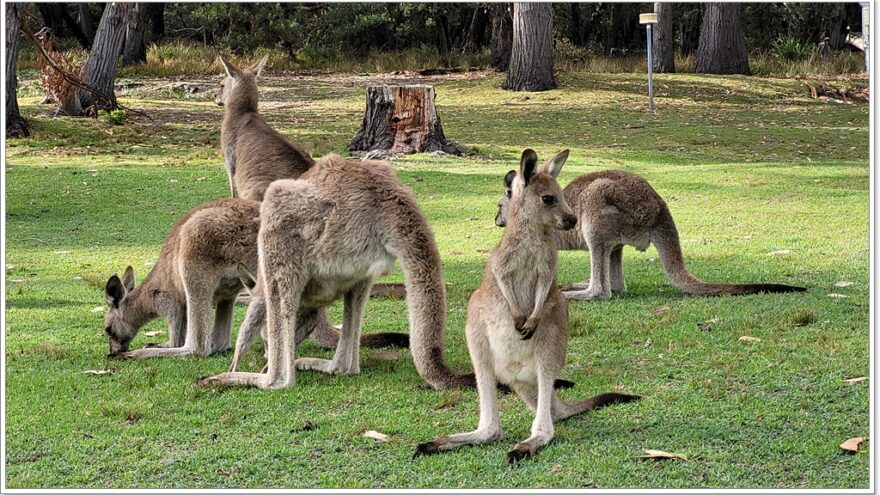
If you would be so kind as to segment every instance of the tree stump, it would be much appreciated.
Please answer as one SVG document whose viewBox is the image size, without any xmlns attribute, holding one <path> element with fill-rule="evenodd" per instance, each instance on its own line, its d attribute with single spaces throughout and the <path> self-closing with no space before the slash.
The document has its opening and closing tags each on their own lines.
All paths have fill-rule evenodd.
<svg viewBox="0 0 880 495">
<path fill-rule="evenodd" d="M 384 151 L 391 154 L 406 154 L 441 151 L 445 153 L 460 155 L 464 152 L 462 148 L 446 139 L 434 105 L 435 93 L 433 86 L 423 85 L 408 85 L 404 86 L 382 86 L 368 87 L 366 95 L 366 107 L 361 128 L 348 146 L 348 150 L 371 152 Z"/>
</svg>

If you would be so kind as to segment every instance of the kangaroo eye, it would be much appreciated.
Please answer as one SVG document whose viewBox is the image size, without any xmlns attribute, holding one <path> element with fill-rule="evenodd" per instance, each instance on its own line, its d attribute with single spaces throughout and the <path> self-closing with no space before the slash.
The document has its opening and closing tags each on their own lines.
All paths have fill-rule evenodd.
<svg viewBox="0 0 880 495">
<path fill-rule="evenodd" d="M 554 205 L 556 202 L 556 197 L 551 195 L 543 195 L 542 198 L 543 203 L 547 205 Z"/>
</svg>

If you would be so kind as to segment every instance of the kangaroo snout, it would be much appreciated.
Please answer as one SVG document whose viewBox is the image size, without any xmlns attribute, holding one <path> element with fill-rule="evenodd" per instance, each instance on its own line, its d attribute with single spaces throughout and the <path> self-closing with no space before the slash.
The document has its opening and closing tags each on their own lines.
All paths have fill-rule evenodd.
<svg viewBox="0 0 880 495">
<path fill-rule="evenodd" d="M 570 214 L 565 214 L 562 219 L 561 223 L 559 226 L 561 230 L 570 230 L 576 226 L 577 220 L 577 216 Z"/>
</svg>

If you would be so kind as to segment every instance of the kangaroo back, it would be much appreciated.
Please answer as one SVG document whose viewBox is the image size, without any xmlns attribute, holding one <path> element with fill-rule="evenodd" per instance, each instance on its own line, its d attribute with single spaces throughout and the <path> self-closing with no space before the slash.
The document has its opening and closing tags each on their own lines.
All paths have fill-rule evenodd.
<svg viewBox="0 0 880 495">
<path fill-rule="evenodd" d="M 664 204 L 661 209 L 654 228 L 651 233 L 651 241 L 656 247 L 665 272 L 670 282 L 685 293 L 706 296 L 735 295 L 741 295 L 765 292 L 803 292 L 806 288 L 779 284 L 717 284 L 704 282 L 693 275 L 687 269 L 683 259 L 678 232 L 668 207 Z"/>
</svg>

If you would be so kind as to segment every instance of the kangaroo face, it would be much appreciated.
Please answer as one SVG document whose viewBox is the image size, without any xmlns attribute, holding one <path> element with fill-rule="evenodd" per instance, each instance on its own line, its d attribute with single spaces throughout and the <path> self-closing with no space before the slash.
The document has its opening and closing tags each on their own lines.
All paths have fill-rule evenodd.
<svg viewBox="0 0 880 495">
<path fill-rule="evenodd" d="M 224 106 L 227 102 L 232 89 L 235 85 L 235 81 L 233 77 L 225 76 L 220 82 L 214 96 L 215 96 L 214 100 L 216 104 L 220 106 Z"/>
<path fill-rule="evenodd" d="M 104 321 L 105 331 L 109 342 L 110 354 L 114 354 L 128 351 L 130 344 L 138 330 L 126 319 L 127 296 L 130 291 L 134 289 L 134 272 L 130 265 L 121 279 L 116 275 L 111 276 L 105 287 L 105 295 L 108 306 Z"/>
<path fill-rule="evenodd" d="M 515 210 L 517 217 L 531 223 L 561 230 L 570 230 L 577 224 L 577 218 L 566 200 L 561 188 L 556 180 L 568 156 L 568 149 L 558 153 L 537 168 L 538 157 L 534 151 L 528 149 L 523 152 L 519 173 L 511 169 L 504 178 L 505 195 L 499 203 L 496 218 L 496 225 L 505 227 L 511 213 Z"/>
</svg>

